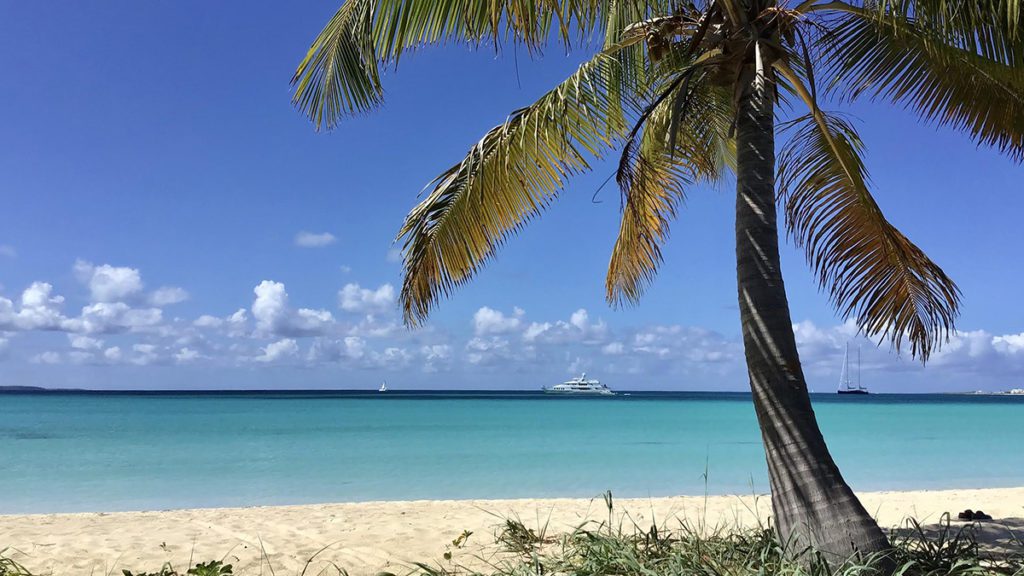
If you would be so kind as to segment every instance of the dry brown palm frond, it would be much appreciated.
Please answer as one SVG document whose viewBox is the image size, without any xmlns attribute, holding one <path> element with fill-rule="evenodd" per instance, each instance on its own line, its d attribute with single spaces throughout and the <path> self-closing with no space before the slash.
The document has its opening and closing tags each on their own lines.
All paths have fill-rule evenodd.
<svg viewBox="0 0 1024 576">
<path fill-rule="evenodd" d="M 820 112 L 819 119 L 809 116 L 791 123 L 792 134 L 779 158 L 779 199 L 784 205 L 788 229 L 795 242 L 805 250 L 810 266 L 844 319 L 854 317 L 864 334 L 889 339 L 898 353 L 904 340 L 910 341 L 912 355 L 926 361 L 935 345 L 945 339 L 953 329 L 960 302 L 960 292 L 943 271 L 886 219 L 868 190 L 866 173 L 861 158 L 862 145 L 854 128 L 843 119 Z"/>
<path fill-rule="evenodd" d="M 529 107 L 514 112 L 505 123 L 489 131 L 461 161 L 436 179 L 429 194 L 408 216 L 398 236 L 405 239 L 405 278 L 400 296 L 407 324 L 415 324 L 425 318 L 439 297 L 470 278 L 489 259 L 500 244 L 555 198 L 568 176 L 589 169 L 587 157 L 600 157 L 622 139 L 629 127 L 621 119 L 637 112 L 628 96 L 644 92 L 639 86 L 622 87 L 618 60 L 603 53 L 581 67 L 575 74 Z M 614 93 L 627 95 L 621 100 L 610 96 Z"/>
<path fill-rule="evenodd" d="M 669 226 L 678 205 L 684 198 L 685 185 L 718 180 L 725 165 L 731 165 L 735 150 L 725 136 L 732 117 L 731 94 L 699 79 L 675 84 L 668 96 L 652 108 L 646 121 L 627 142 L 621 157 L 617 179 L 622 193 L 622 215 L 619 232 L 610 261 L 606 281 L 606 297 L 610 304 L 635 303 L 653 280 L 662 260 L 661 246 L 668 238 Z"/>
</svg>

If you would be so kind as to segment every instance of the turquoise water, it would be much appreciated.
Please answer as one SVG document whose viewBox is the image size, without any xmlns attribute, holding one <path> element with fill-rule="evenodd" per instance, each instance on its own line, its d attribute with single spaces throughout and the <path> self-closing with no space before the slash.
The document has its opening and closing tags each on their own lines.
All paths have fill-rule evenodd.
<svg viewBox="0 0 1024 576">
<path fill-rule="evenodd" d="M 401 393 L 266 394 L 0 394 L 0 513 L 125 510 L 377 500 L 594 496 L 609 489 L 619 496 L 763 492 L 767 489 L 766 470 L 748 394 L 655 393 L 592 399 L 552 398 L 534 394 Z M 820 394 L 814 401 L 821 427 L 846 478 L 858 490 L 1024 486 L 1024 398 L 908 395 L 882 395 L 854 398 Z"/>
</svg>

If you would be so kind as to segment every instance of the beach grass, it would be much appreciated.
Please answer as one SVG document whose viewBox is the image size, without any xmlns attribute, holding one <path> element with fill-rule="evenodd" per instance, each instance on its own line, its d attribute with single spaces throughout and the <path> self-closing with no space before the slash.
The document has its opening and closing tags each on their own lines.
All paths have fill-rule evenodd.
<svg viewBox="0 0 1024 576">
<path fill-rule="evenodd" d="M 810 549 L 798 549 L 780 539 L 768 520 L 758 519 L 755 524 L 711 525 L 703 514 L 693 521 L 673 517 L 667 521 L 635 520 L 629 513 L 616 510 L 610 494 L 605 495 L 606 517 L 584 521 L 573 529 L 554 531 L 540 515 L 529 527 L 520 517 L 495 515 L 492 532 L 464 530 L 432 558 L 390 566 L 375 576 L 872 576 L 880 573 L 901 576 L 1024 576 L 1024 543 L 1009 524 L 952 522 L 948 513 L 926 525 L 910 518 L 888 532 L 894 549 L 886 555 L 843 559 L 829 558 Z M 310 556 L 300 568 L 275 567 L 260 541 L 259 564 L 231 565 L 225 557 L 196 563 L 191 553 L 183 563 L 148 566 L 119 566 L 105 576 L 351 576 L 345 566 L 329 559 L 329 544 Z M 44 573 L 33 573 L 16 560 L 18 551 L 0 544 L 0 576 L 48 576 L 75 573 L 55 563 Z M 998 528 L 999 540 L 988 537 Z"/>
<path fill-rule="evenodd" d="M 975 531 L 979 524 L 953 525 L 948 521 L 926 527 L 912 519 L 889 533 L 895 548 L 887 560 L 880 557 L 856 558 L 833 562 L 812 550 L 794 550 L 778 540 L 771 526 L 708 530 L 681 523 L 672 529 L 664 525 L 644 528 L 634 523 L 622 522 L 616 525 L 605 522 L 583 524 L 569 533 L 549 536 L 546 526 L 528 527 L 516 518 L 506 518 L 493 532 L 494 545 L 485 556 L 477 552 L 462 554 L 473 533 L 465 530 L 435 561 L 414 562 L 398 570 L 379 572 L 377 576 L 829 576 L 869 576 L 895 569 L 895 576 L 1024 576 L 1024 546 L 1019 539 L 1011 549 L 992 550 L 979 543 Z M 182 573 L 170 564 L 139 570 L 122 569 L 123 576 L 234 576 L 233 567 L 219 559 L 196 563 Z M 272 565 L 261 563 L 256 573 L 272 576 L 350 576 L 344 567 L 332 563 L 312 569 L 312 557 L 299 574 L 278 574 Z M 0 576 L 36 576 L 8 556 L 9 549 L 0 549 Z"/>
</svg>

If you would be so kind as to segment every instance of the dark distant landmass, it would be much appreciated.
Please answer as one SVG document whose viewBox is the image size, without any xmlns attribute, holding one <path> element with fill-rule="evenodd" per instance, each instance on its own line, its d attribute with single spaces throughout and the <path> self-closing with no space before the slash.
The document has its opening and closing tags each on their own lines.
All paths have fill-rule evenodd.
<svg viewBox="0 0 1024 576">
<path fill-rule="evenodd" d="M 0 393 L 8 392 L 29 393 L 61 392 L 78 391 L 82 391 L 79 389 L 75 389 L 47 388 L 35 386 L 5 385 L 0 385 Z"/>
</svg>

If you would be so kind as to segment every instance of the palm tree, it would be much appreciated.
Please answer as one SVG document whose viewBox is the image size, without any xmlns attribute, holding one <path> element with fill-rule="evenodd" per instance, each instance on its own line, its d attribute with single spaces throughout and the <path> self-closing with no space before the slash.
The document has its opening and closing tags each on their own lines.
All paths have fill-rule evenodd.
<svg viewBox="0 0 1024 576">
<path fill-rule="evenodd" d="M 603 38 L 593 57 L 562 83 L 485 134 L 462 160 L 435 178 L 428 196 L 410 212 L 398 235 L 404 242 L 404 277 L 400 300 L 408 325 L 421 324 L 442 296 L 473 277 L 502 243 L 558 196 L 567 178 L 590 168 L 590 163 L 621 149 L 616 177 L 622 193 L 622 220 L 606 276 L 607 298 L 612 305 L 636 301 L 655 275 L 671 221 L 686 189 L 735 173 L 738 298 L 750 385 L 766 452 L 776 527 L 781 537 L 797 548 L 811 546 L 838 559 L 886 551 L 888 540 L 842 478 L 818 428 L 799 359 L 779 263 L 776 206 L 783 208 L 786 227 L 842 318 L 854 318 L 863 334 L 891 344 L 897 353 L 909 343 L 911 354 L 922 361 L 953 331 L 961 294 L 944 272 L 886 219 L 869 191 L 860 138 L 850 121 L 821 107 L 869 97 L 907 107 L 924 121 L 957 129 L 1021 162 L 1024 157 L 1024 4 L 1019 0 L 810 0 L 793 2 L 758 0 L 470 0 L 346 0 L 317 38 L 294 74 L 294 103 L 320 129 L 329 129 L 347 115 L 374 109 L 384 98 L 378 71 L 421 45 L 460 41 L 475 46 L 513 43 L 534 52 L 549 42 L 571 48 L 594 46 L 594 35 Z"/>
</svg>

